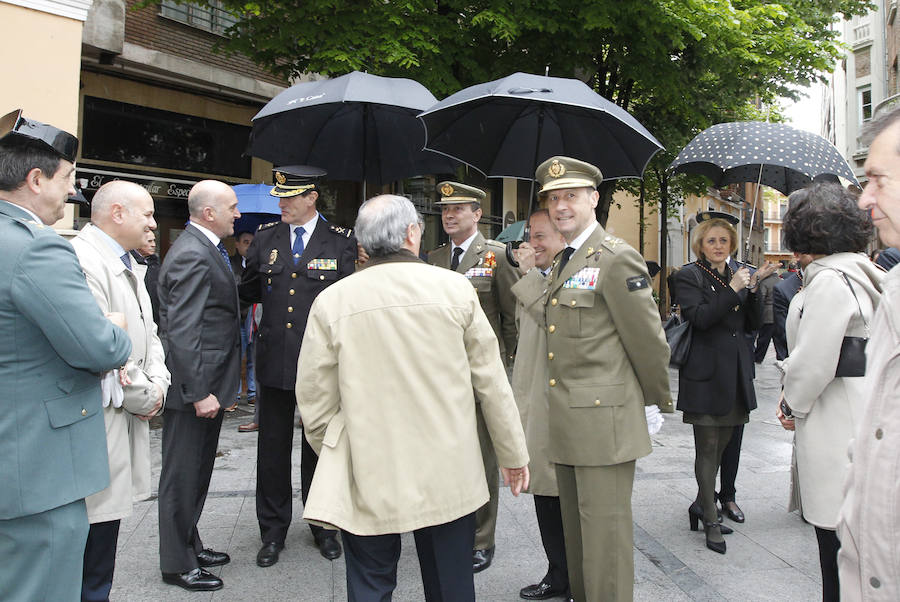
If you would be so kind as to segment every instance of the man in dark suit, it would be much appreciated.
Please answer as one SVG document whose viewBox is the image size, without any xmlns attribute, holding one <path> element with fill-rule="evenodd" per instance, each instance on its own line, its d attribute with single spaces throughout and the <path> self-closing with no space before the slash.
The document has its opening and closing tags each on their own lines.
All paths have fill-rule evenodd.
<svg viewBox="0 0 900 602">
<path fill-rule="evenodd" d="M 159 273 L 161 265 L 159 256 L 156 252 L 157 248 L 156 235 L 154 231 L 143 246 L 137 249 L 132 250 L 131 254 L 137 263 L 147 267 L 144 279 L 144 283 L 150 297 L 154 322 L 159 326 L 159 304 L 158 285 Z"/>
<path fill-rule="evenodd" d="M 74 166 L 78 143 L 76 137 L 47 124 L 29 120 L 15 112 L 0 119 L 0 353 L 0 440 L 2 444 L 0 511 L 0 600 L 76 600 L 81 590 L 83 557 L 89 526 L 84 497 L 102 490 L 110 483 L 99 374 L 125 365 L 132 348 L 128 333 L 112 324 L 126 326 L 123 314 L 104 316 L 90 292 L 73 247 L 49 226 L 62 218 L 66 200 L 74 191 Z"/>
<path fill-rule="evenodd" d="M 256 376 L 260 386 L 259 399 L 256 508 L 263 545 L 257 555 L 257 564 L 262 567 L 272 566 L 277 562 L 285 541 L 292 514 L 291 458 L 296 404 L 295 389 L 298 357 L 310 307 L 318 294 L 336 281 L 354 272 L 357 255 L 357 242 L 350 229 L 329 224 L 317 211 L 318 183 L 327 173 L 322 169 L 306 166 L 287 166 L 274 169 L 275 185 L 270 193 L 281 200 L 282 221 L 261 225 L 247 252 L 245 270 L 239 289 L 244 302 L 261 303 L 264 308 L 256 339 Z M 305 505 L 318 458 L 305 437 L 301 435 L 301 496 Z M 342 552 L 334 531 L 310 524 L 315 542 L 324 558 L 335 560 Z"/>
<path fill-rule="evenodd" d="M 776 284 L 773 290 L 773 308 L 774 326 L 772 335 L 776 353 L 776 359 L 782 360 L 788 357 L 785 326 L 789 305 L 792 299 L 799 291 L 802 285 L 802 275 L 800 271 L 791 272 L 783 279 Z"/>
<path fill-rule="evenodd" d="M 220 239 L 232 235 L 234 219 L 240 217 L 233 189 L 222 182 L 207 180 L 196 183 L 187 197 L 191 221 L 169 250 L 162 267 L 159 286 L 162 339 L 172 380 L 165 408 L 162 438 L 162 463 L 159 486 L 160 565 L 164 581 L 193 591 L 219 590 L 224 583 L 204 568 L 226 564 L 231 560 L 227 554 L 203 548 L 197 525 L 206 497 L 212 472 L 224 408 L 231 403 L 239 388 L 240 336 L 239 305 L 236 287 L 228 256 Z"/>
</svg>

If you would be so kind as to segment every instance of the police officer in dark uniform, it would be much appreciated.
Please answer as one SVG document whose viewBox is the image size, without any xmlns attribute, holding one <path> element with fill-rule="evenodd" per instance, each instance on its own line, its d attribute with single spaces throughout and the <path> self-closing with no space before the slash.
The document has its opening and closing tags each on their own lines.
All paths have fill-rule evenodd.
<svg viewBox="0 0 900 602">
<path fill-rule="evenodd" d="M 330 224 L 317 212 L 318 183 L 327 173 L 322 169 L 306 166 L 287 166 L 274 169 L 275 185 L 269 194 L 280 198 L 281 221 L 261 225 L 246 254 L 246 265 L 239 289 L 242 302 L 262 303 L 265 310 L 257 333 L 256 374 L 260 387 L 256 506 L 263 545 L 257 556 L 257 565 L 265 567 L 275 564 L 284 545 L 292 511 L 291 456 L 296 405 L 295 386 L 298 357 L 310 307 L 319 292 L 354 270 L 357 257 L 357 242 L 350 229 Z M 305 504 L 317 461 L 317 456 L 301 433 L 301 493 Z M 316 543 L 323 557 L 333 560 L 341 556 L 341 548 L 336 538 L 336 531 L 310 525 Z"/>
</svg>

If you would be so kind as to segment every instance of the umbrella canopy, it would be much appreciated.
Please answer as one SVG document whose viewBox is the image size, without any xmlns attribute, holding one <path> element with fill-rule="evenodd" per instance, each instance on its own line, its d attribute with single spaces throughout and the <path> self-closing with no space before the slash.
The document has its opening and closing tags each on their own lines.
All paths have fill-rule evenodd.
<svg viewBox="0 0 900 602">
<path fill-rule="evenodd" d="M 702 175 L 712 180 L 714 186 L 721 187 L 731 183 L 758 182 L 787 194 L 805 186 L 813 180 L 836 180 L 838 176 L 858 185 L 856 178 L 847 162 L 830 142 L 816 134 L 800 130 L 784 124 L 760 122 L 732 122 L 713 125 L 697 135 L 678 155 L 668 168 L 676 173 L 689 173 Z"/>
<path fill-rule="evenodd" d="M 434 153 L 423 151 L 425 134 L 415 115 L 436 103 L 435 97 L 419 83 L 408 79 L 382 77 L 359 72 L 353 72 L 336 78 L 298 84 L 277 95 L 254 117 L 247 154 L 271 161 L 276 165 L 297 164 L 313 165 L 328 170 L 328 178 L 383 183 L 417 175 L 453 172 L 457 163 Z"/>
<path fill-rule="evenodd" d="M 520 220 L 511 224 L 502 231 L 500 233 L 495 239 L 496 241 L 504 243 L 524 240 L 523 239 L 526 226 L 526 220 Z"/>
<path fill-rule="evenodd" d="M 488 176 L 533 179 L 536 166 L 553 155 L 569 156 L 594 164 L 602 171 L 604 179 L 640 177 L 651 157 L 663 147 L 633 116 L 598 94 L 579 80 L 516 73 L 504 78 L 462 89 L 420 114 L 427 132 L 427 148 L 463 162 Z"/>
<path fill-rule="evenodd" d="M 279 199 L 269 194 L 273 186 L 264 184 L 241 184 L 232 186 L 238 200 L 238 211 L 241 213 L 263 213 L 281 215 L 281 210 L 279 207 Z"/>
</svg>

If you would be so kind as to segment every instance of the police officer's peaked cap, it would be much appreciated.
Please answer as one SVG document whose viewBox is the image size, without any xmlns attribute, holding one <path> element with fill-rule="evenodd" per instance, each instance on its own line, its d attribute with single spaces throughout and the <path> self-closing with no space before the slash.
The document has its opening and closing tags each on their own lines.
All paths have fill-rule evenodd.
<svg viewBox="0 0 900 602">
<path fill-rule="evenodd" d="M 738 225 L 739 221 L 740 221 L 738 217 L 724 212 L 709 210 L 704 211 L 699 211 L 696 215 L 696 220 L 698 223 L 716 218 L 722 219 L 734 226 Z"/>
<path fill-rule="evenodd" d="M 314 188 L 327 174 L 326 170 L 317 167 L 301 165 L 293 165 L 273 168 L 273 178 L 275 185 L 270 191 L 271 195 L 277 197 L 289 197 L 302 194 Z"/>
<path fill-rule="evenodd" d="M 553 190 L 586 187 L 596 188 L 602 181 L 603 177 L 599 168 L 586 162 L 573 158 L 561 156 L 554 156 L 541 163 L 536 169 L 535 178 L 541 185 L 540 193 Z"/>
<path fill-rule="evenodd" d="M 22 109 L 17 109 L 0 118 L 0 140 L 9 137 L 38 141 L 67 161 L 74 163 L 77 157 L 79 143 L 77 138 L 71 134 L 48 124 L 22 117 Z"/>
<path fill-rule="evenodd" d="M 486 197 L 486 193 L 478 188 L 460 183 L 451 181 L 444 181 L 437 184 L 436 188 L 441 197 L 440 201 L 434 203 L 439 206 L 466 203 L 481 203 Z"/>
</svg>

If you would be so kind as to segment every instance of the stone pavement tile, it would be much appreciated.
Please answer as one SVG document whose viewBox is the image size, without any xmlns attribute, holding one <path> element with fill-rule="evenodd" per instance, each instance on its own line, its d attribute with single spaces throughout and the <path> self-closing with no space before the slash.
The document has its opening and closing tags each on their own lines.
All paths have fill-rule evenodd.
<svg viewBox="0 0 900 602">
<path fill-rule="evenodd" d="M 326 601 L 334 600 L 334 568 L 329 561 L 313 562 L 303 559 L 297 562 L 283 555 L 275 566 L 262 568 L 255 565 L 255 553 L 249 562 L 238 563 L 234 562 L 224 567 L 221 576 L 225 584 L 224 588 L 215 594 L 213 599 L 225 601 L 236 600 L 293 600 Z"/>
<path fill-rule="evenodd" d="M 770 570 L 746 570 L 734 571 L 727 575 L 719 575 L 712 584 L 722 593 L 724 599 L 738 602 L 783 602 L 788 600 L 792 602 L 815 602 L 821 599 L 821 586 L 798 570 L 789 568 Z"/>
</svg>

